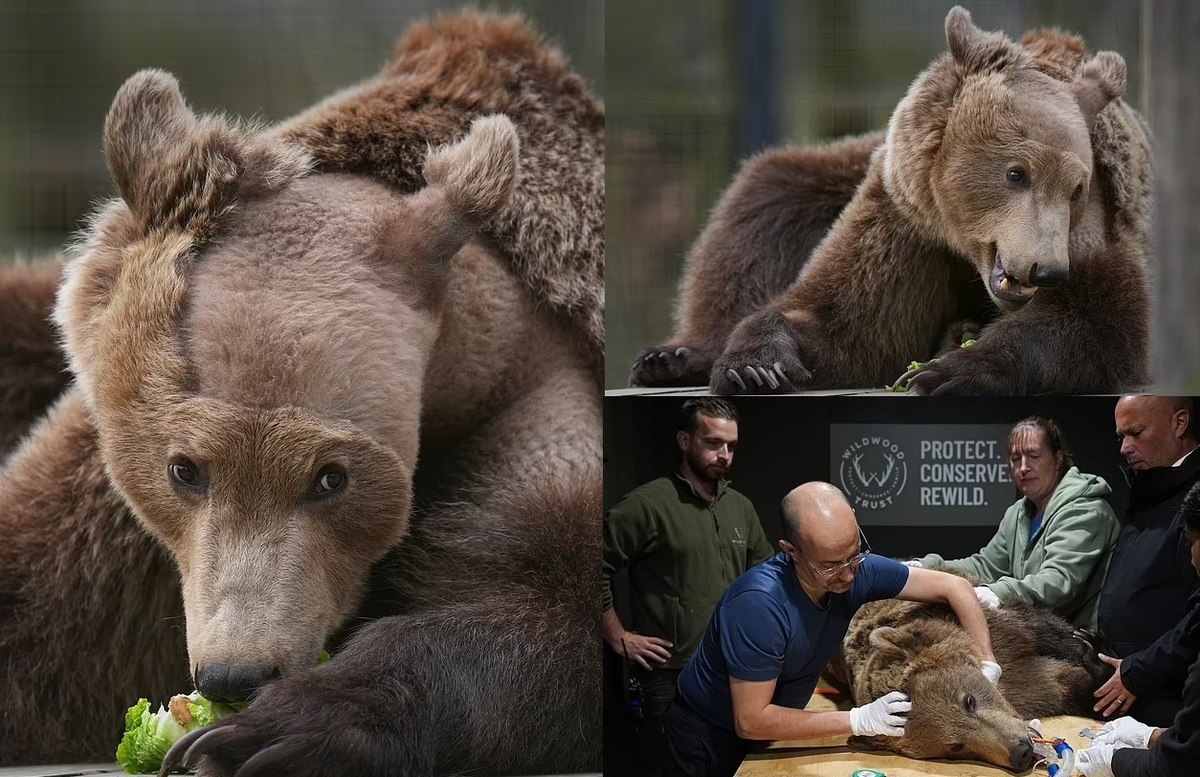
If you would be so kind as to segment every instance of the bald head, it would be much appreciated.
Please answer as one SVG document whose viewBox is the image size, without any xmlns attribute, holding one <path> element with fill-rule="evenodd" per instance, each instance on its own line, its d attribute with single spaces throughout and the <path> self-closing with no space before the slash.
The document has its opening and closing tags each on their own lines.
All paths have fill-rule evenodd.
<svg viewBox="0 0 1200 777">
<path fill-rule="evenodd" d="M 1115 409 L 1116 432 L 1121 441 L 1121 452 L 1130 467 L 1136 470 L 1170 466 L 1197 445 L 1191 421 L 1192 403 L 1191 398 L 1138 395 L 1126 395 L 1119 400 Z"/>
<path fill-rule="evenodd" d="M 792 544 L 805 549 L 816 559 L 833 551 L 835 560 L 837 551 L 851 544 L 857 546 L 859 531 L 854 512 L 842 492 L 832 484 L 814 481 L 797 486 L 785 496 L 782 502 L 783 526 L 785 535 Z"/>
</svg>

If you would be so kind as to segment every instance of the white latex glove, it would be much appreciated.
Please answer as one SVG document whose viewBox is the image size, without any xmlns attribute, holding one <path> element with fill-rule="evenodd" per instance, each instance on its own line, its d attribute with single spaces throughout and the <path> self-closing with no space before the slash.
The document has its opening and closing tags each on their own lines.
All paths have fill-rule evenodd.
<svg viewBox="0 0 1200 777">
<path fill-rule="evenodd" d="M 984 608 L 991 609 L 997 609 L 1000 605 L 1000 601 L 997 595 L 987 586 L 976 586 L 974 591 L 980 603 Z"/>
<path fill-rule="evenodd" d="M 1112 745 L 1094 745 L 1086 749 L 1076 752 L 1076 769 L 1086 777 L 1115 777 L 1111 767 L 1113 754 L 1117 748 Z"/>
<path fill-rule="evenodd" d="M 986 660 L 981 662 L 982 671 L 985 677 L 994 685 L 998 685 L 1002 672 L 1002 668 L 998 663 Z"/>
<path fill-rule="evenodd" d="M 905 566 L 916 568 L 922 568 L 922 565 L 918 559 L 912 559 L 907 561 L 902 562 Z"/>
<path fill-rule="evenodd" d="M 1127 716 L 1107 722 L 1093 740 L 1093 745 L 1125 745 L 1138 748 L 1148 748 L 1151 736 L 1156 728 L 1142 723 L 1131 717 Z"/>
<path fill-rule="evenodd" d="M 898 691 L 893 691 L 868 704 L 851 709 L 850 714 L 852 733 L 856 736 L 871 736 L 875 735 L 894 736 L 902 736 L 905 732 L 906 718 L 902 715 L 911 710 L 911 703 L 908 696 Z"/>
</svg>

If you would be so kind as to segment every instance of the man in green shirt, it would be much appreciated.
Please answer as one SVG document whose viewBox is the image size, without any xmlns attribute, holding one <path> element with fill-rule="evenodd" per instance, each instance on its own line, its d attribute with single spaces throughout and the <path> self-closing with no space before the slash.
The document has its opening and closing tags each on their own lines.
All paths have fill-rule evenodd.
<svg viewBox="0 0 1200 777">
<path fill-rule="evenodd" d="M 602 619 L 605 642 L 630 664 L 643 695 L 638 736 L 638 761 L 642 775 L 659 774 L 664 744 L 661 719 L 675 694 L 677 677 L 700 641 L 716 603 L 730 583 L 750 567 L 771 557 L 771 549 L 751 501 L 727 485 L 738 436 L 736 409 L 727 401 L 705 397 L 683 403 L 676 439 L 681 455 L 678 470 L 634 489 L 606 514 L 604 524 Z M 611 577 L 619 571 L 628 572 L 631 604 L 630 623 L 624 624 L 613 609 Z"/>
</svg>

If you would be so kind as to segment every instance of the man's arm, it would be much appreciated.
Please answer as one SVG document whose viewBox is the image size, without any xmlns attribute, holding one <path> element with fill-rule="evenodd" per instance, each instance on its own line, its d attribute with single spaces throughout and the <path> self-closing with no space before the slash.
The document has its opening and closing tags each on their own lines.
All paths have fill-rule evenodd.
<svg viewBox="0 0 1200 777">
<path fill-rule="evenodd" d="M 733 716 L 736 734 L 742 738 L 756 740 L 795 739 L 812 739 L 835 736 L 849 736 L 851 732 L 850 712 L 832 711 L 815 712 L 790 708 L 771 703 L 777 680 L 747 681 L 731 677 L 729 681 L 733 707 Z"/>
<path fill-rule="evenodd" d="M 1128 711 L 1138 696 L 1155 690 L 1171 682 L 1177 682 L 1184 675 L 1200 650 L 1200 600 L 1192 599 L 1196 603 L 1173 629 L 1167 632 L 1146 648 L 1121 659 L 1116 659 L 1101 655 L 1101 660 L 1115 667 L 1114 674 L 1094 692 L 1099 699 L 1093 710 L 1105 716 Z"/>
<path fill-rule="evenodd" d="M 907 719 L 904 715 L 911 710 L 911 703 L 904 693 L 893 692 L 848 712 L 834 711 L 809 711 L 785 707 L 772 703 L 776 680 L 748 681 L 730 677 L 730 685 L 735 731 L 741 738 L 762 740 L 777 739 L 817 739 L 827 737 L 840 737 L 849 734 L 864 736 L 904 736 Z"/>
<path fill-rule="evenodd" d="M 1136 694 L 1148 692 L 1169 679 L 1176 683 L 1184 676 L 1200 651 L 1200 600 L 1195 598 L 1200 586 L 1192 592 L 1192 601 L 1196 602 L 1175 627 L 1164 634 L 1146 648 L 1124 658 L 1120 668 L 1126 687 Z"/>
<path fill-rule="evenodd" d="M 636 663 L 644 669 L 648 670 L 652 669 L 651 663 L 662 664 L 670 659 L 672 642 L 662 638 L 638 634 L 626 630 L 614 609 L 610 607 L 602 613 L 602 628 L 605 641 L 615 653 Z"/>
<path fill-rule="evenodd" d="M 965 579 L 946 573 L 918 568 L 911 568 L 907 582 L 897 597 L 902 600 L 929 603 L 946 603 L 953 611 L 970 638 L 975 642 L 981 660 L 996 663 L 991 644 L 988 623 L 970 582 Z"/>
<path fill-rule="evenodd" d="M 603 529 L 602 585 L 601 599 L 602 615 L 602 632 L 606 642 L 614 652 L 648 670 L 652 668 L 651 663 L 661 664 L 670 659 L 672 642 L 663 638 L 641 635 L 628 631 L 621 622 L 615 611 L 611 586 L 612 576 L 645 553 L 654 538 L 654 522 L 641 501 L 628 496 L 605 514 Z"/>
</svg>

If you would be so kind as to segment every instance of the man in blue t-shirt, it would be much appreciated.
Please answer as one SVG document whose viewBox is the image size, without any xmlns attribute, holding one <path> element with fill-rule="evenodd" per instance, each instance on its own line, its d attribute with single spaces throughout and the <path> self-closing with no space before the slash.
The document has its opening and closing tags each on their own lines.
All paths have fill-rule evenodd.
<svg viewBox="0 0 1200 777">
<path fill-rule="evenodd" d="M 851 711 L 805 712 L 820 673 L 841 642 L 857 609 L 867 602 L 896 597 L 911 601 L 948 603 L 977 647 L 985 675 L 995 684 L 1001 673 L 992 653 L 987 622 L 969 581 L 941 572 L 914 568 L 871 554 L 849 503 L 834 485 L 814 481 L 797 487 L 784 498 L 782 552 L 741 575 L 721 597 L 699 647 L 681 674 L 676 698 L 665 718 L 668 774 L 683 777 L 728 777 L 734 774 L 754 740 L 807 739 L 843 735 L 903 735 L 910 702 L 897 690 Z"/>
</svg>

